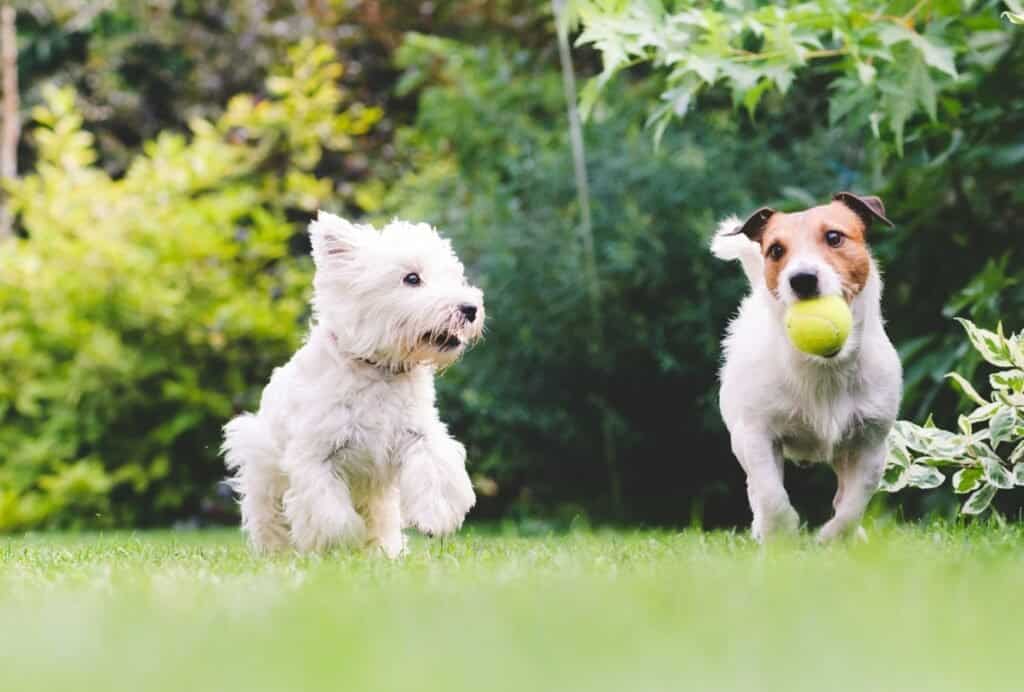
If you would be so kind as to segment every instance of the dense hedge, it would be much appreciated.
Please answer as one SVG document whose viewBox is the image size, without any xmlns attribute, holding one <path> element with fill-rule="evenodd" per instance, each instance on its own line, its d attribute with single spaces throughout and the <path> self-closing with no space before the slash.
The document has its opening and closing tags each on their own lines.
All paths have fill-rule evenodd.
<svg viewBox="0 0 1024 692">
<path fill-rule="evenodd" d="M 196 514 L 224 471 L 217 457 L 220 425 L 239 408 L 255 404 L 261 380 L 297 346 L 303 328 L 310 263 L 289 253 L 289 241 L 297 229 L 287 216 L 291 209 L 307 214 L 331 199 L 332 186 L 312 173 L 324 148 L 344 148 L 379 116 L 375 111 L 354 107 L 341 110 L 344 95 L 335 84 L 341 68 L 330 49 L 305 42 L 292 51 L 288 70 L 269 79 L 267 99 L 237 96 L 217 121 L 194 119 L 189 136 L 167 133 L 146 144 L 121 178 L 113 179 L 97 165 L 92 135 L 82 130 L 73 91 L 52 89 L 36 113 L 37 170 L 10 187 L 11 200 L 24 236 L 4 244 L 0 264 L 0 529 L 55 525 L 148 525 Z"/>
</svg>

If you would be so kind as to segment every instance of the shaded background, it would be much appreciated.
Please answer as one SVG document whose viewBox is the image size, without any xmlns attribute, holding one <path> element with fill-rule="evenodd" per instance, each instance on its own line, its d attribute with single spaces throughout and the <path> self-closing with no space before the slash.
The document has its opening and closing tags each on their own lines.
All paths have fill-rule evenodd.
<svg viewBox="0 0 1024 692">
<path fill-rule="evenodd" d="M 428 221 L 450 236 L 488 300 L 488 338 L 439 380 L 442 414 L 466 445 L 481 498 L 473 517 L 559 525 L 575 522 L 731 526 L 749 521 L 743 481 L 716 408 L 719 337 L 746 288 L 739 268 L 713 260 L 704 248 L 718 218 L 765 205 L 796 209 L 845 189 L 880 194 L 897 226 L 872 238 L 887 279 L 885 310 L 907 372 L 903 416 L 952 423 L 960 403 L 941 378 L 953 367 L 970 376 L 978 365 L 952 315 L 1020 330 L 1024 295 L 1020 257 L 1024 227 L 1024 32 L 994 21 L 1002 5 L 985 2 L 971 9 L 986 28 L 986 60 L 960 53 L 961 80 L 943 94 L 940 119 L 912 118 L 903 155 L 863 126 L 828 124 L 828 78 L 810 69 L 785 95 L 766 93 L 754 119 L 714 88 L 655 145 L 646 121 L 660 91 L 657 76 L 642 69 L 612 83 L 584 127 L 602 311 L 600 349 L 596 347 L 578 239 L 579 216 L 554 23 L 547 3 L 518 1 L 78 2 L 50 0 L 17 5 L 18 73 L 23 132 L 17 143 L 19 179 L 7 185 L 14 237 L 0 243 L 0 530 L 235 522 L 235 506 L 223 491 L 219 428 L 233 413 L 254 407 L 271 368 L 289 358 L 306 328 L 310 271 L 304 226 L 317 207 L 376 222 L 399 216 Z M 820 520 L 832 491 L 827 469 L 791 473 L 797 506 Z M 923 497 L 901 494 L 899 510 L 908 515 L 955 508 L 942 491 Z M 584 46 L 573 51 L 581 80 L 600 70 L 599 55 Z"/>
</svg>

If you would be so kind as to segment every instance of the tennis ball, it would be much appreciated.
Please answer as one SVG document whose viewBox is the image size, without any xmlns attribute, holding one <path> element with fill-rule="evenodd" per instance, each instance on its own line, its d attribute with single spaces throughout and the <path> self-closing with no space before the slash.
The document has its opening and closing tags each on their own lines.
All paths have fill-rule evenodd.
<svg viewBox="0 0 1024 692">
<path fill-rule="evenodd" d="M 828 357 L 833 356 L 840 351 L 849 335 L 852 325 L 852 314 L 845 300 L 838 296 L 825 296 L 799 301 L 788 308 L 785 317 L 786 332 L 794 346 L 801 351 L 815 355 Z"/>
</svg>

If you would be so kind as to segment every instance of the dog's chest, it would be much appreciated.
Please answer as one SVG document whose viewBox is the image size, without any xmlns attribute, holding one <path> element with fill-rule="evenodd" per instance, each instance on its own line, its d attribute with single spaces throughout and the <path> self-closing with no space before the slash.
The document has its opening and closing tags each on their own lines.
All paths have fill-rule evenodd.
<svg viewBox="0 0 1024 692">
<path fill-rule="evenodd" d="M 800 382 L 790 387 L 779 399 L 773 417 L 773 427 L 783 445 L 786 456 L 794 461 L 831 462 L 838 448 L 844 443 L 855 437 L 864 424 L 863 396 L 857 386 L 856 380 L 838 378 L 832 381 L 813 380 Z"/>
<path fill-rule="evenodd" d="M 338 449 L 335 460 L 350 472 L 363 468 L 368 471 L 374 468 L 393 465 L 400 457 L 403 450 L 423 436 L 423 419 L 431 409 L 429 388 L 425 390 L 423 384 L 412 378 L 390 378 L 366 382 L 361 386 L 352 388 L 336 399 L 331 417 L 337 427 Z"/>
</svg>

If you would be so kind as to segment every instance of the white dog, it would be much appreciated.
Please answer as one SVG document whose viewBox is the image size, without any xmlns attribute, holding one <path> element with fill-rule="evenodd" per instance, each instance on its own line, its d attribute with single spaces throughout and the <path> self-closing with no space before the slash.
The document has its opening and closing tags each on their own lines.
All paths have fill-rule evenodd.
<svg viewBox="0 0 1024 692">
<path fill-rule="evenodd" d="M 834 499 L 834 517 L 820 529 L 819 539 L 827 541 L 859 528 L 860 519 L 882 476 L 886 452 L 886 438 L 898 412 L 902 386 L 901 362 L 884 329 L 880 306 L 882 281 L 866 244 L 867 229 L 876 221 L 892 226 L 878 197 L 862 197 L 849 193 L 838 193 L 831 203 L 796 213 L 782 213 L 763 207 L 741 224 L 735 217 L 722 222 L 712 244 L 712 252 L 720 258 L 740 260 L 751 285 L 751 293 L 745 298 L 724 339 L 725 358 L 721 373 L 720 409 L 731 436 L 732 449 L 746 473 L 754 536 L 763 541 L 777 531 L 794 531 L 800 522 L 783 485 L 783 458 L 830 463 L 838 478 L 838 489 Z M 784 312 L 794 301 L 819 295 L 843 295 L 855 316 L 852 332 L 840 352 L 829 358 L 804 354 L 791 346 L 784 329 Z"/>
<path fill-rule="evenodd" d="M 240 493 L 243 527 L 254 549 L 268 551 L 292 547 L 304 552 L 322 551 L 336 545 L 374 545 L 391 558 L 404 551 L 403 526 L 413 526 L 431 535 L 457 531 L 476 499 L 465 466 L 465 447 L 450 437 L 435 408 L 434 372 L 453 363 L 482 332 L 484 313 L 481 290 L 469 285 L 451 245 L 427 225 L 395 221 L 380 231 L 322 212 L 309 227 L 315 268 L 313 304 L 314 323 L 306 342 L 285 366 L 276 369 L 264 391 L 258 413 L 240 415 L 226 425 L 223 451 L 233 487 Z"/>
</svg>

